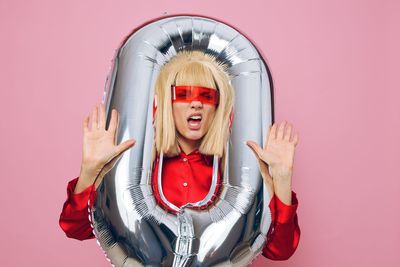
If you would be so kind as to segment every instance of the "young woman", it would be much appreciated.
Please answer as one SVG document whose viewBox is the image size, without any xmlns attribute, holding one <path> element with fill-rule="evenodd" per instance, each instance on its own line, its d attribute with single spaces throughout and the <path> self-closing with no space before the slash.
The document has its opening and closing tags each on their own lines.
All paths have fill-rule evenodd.
<svg viewBox="0 0 400 267">
<path fill-rule="evenodd" d="M 154 195 L 159 205 L 169 212 L 174 212 L 160 197 L 156 180 L 160 151 L 164 154 L 162 177 L 162 188 L 165 198 L 177 208 L 191 202 L 201 201 L 210 190 L 212 171 L 212 155 L 216 154 L 223 159 L 219 164 L 224 165 L 224 145 L 229 137 L 230 123 L 230 115 L 233 105 L 234 91 L 229 82 L 229 78 L 224 65 L 219 64 L 214 58 L 200 52 L 184 52 L 178 54 L 160 70 L 155 89 L 155 141 L 153 153 L 153 176 L 152 181 Z M 299 244 L 300 232 L 296 211 L 298 204 L 296 195 L 291 188 L 292 173 L 295 148 L 298 142 L 297 134 L 292 137 L 292 125 L 284 122 L 279 125 L 273 124 L 269 129 L 269 133 L 264 149 L 251 140 L 246 143 L 252 149 L 259 162 L 261 174 L 271 197 L 269 205 L 273 217 L 266 244 L 263 250 L 263 256 L 273 260 L 286 260 L 293 254 Z M 119 116 L 116 110 L 112 110 L 109 128 L 105 130 L 105 108 L 102 104 L 99 109 L 95 107 L 91 115 L 91 129 L 89 129 L 89 115 L 83 120 L 84 139 L 83 144 L 83 155 L 80 176 L 69 182 L 67 190 L 68 198 L 64 204 L 59 223 L 68 237 L 81 240 L 94 238 L 88 217 L 87 203 L 90 195 L 92 204 L 96 198 L 96 194 L 90 194 L 91 190 L 96 190 L 106 173 L 111 170 L 121 155 L 135 144 L 134 138 L 116 146 L 116 138 L 119 122 Z M 224 173 L 218 173 L 218 185 Z M 217 186 L 214 196 L 218 195 L 219 187 Z M 271 176 L 268 170 L 270 166 Z"/>
</svg>

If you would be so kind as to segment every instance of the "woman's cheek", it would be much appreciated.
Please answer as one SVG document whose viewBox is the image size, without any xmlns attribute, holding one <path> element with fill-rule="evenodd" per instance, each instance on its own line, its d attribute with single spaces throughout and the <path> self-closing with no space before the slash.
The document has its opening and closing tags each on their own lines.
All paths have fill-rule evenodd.
<svg viewBox="0 0 400 267">
<path fill-rule="evenodd" d="M 184 118 L 180 117 L 179 122 L 179 127 L 182 133 L 183 132 L 184 132 L 186 128 L 185 122 Z"/>
</svg>

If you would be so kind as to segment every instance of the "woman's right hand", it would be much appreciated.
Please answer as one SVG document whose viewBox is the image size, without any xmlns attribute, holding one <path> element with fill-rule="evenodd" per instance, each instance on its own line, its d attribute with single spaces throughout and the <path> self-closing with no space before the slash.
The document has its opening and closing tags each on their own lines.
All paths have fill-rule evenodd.
<svg viewBox="0 0 400 267">
<path fill-rule="evenodd" d="M 91 117 L 91 129 L 89 129 L 89 116 L 86 116 L 83 121 L 83 131 L 84 135 L 83 142 L 83 150 L 81 172 L 74 192 L 78 194 L 94 183 L 97 176 L 98 176 L 94 187 L 97 189 L 106 173 L 108 173 L 114 166 L 123 153 L 134 145 L 136 141 L 133 139 L 128 140 L 116 146 L 116 141 L 119 123 L 119 113 L 114 108 L 112 111 L 109 127 L 106 131 L 105 127 L 106 125 L 105 109 L 104 105 L 100 103 L 100 113 L 97 105 L 93 110 Z"/>
</svg>

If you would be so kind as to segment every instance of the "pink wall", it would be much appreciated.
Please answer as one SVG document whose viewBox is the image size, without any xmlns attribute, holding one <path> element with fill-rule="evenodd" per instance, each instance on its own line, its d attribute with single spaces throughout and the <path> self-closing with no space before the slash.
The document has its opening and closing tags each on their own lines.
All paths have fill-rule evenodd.
<svg viewBox="0 0 400 267">
<path fill-rule="evenodd" d="M 329 1 L 311 0 L 291 1 L 163 0 L 133 1 L 54 1 L 46 0 L 28 1 L 4 0 L 0 3 L 1 115 L 1 156 L 2 182 L 0 200 L 2 212 L 0 224 L 2 230 L 0 248 L 2 266 L 109 266 L 95 240 L 81 242 L 66 238 L 58 225 L 58 217 L 65 199 L 67 181 L 79 175 L 82 139 L 81 120 L 101 98 L 106 76 L 115 50 L 123 38 L 135 27 L 162 14 L 193 13 L 215 17 L 232 24 L 252 39 L 267 58 L 275 83 L 276 121 L 289 120 L 300 133 L 300 141 L 296 154 L 293 188 L 299 199 L 298 217 L 302 233 L 300 243 L 295 255 L 285 262 L 274 262 L 260 257 L 252 266 L 304 266 L 308 267 L 361 266 L 400 266 L 399 250 L 400 238 L 399 209 L 397 205 L 400 184 L 398 172 L 400 143 L 399 74 L 399 1 Z"/>
</svg>

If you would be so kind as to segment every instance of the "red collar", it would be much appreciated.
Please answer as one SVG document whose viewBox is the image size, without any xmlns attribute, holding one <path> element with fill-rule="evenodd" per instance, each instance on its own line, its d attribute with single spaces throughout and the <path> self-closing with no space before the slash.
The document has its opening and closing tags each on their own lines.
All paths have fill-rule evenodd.
<svg viewBox="0 0 400 267">
<path fill-rule="evenodd" d="M 213 156 L 211 155 L 205 155 L 200 153 L 198 149 L 195 150 L 191 152 L 192 153 L 186 154 L 181 150 L 180 154 L 177 156 L 175 157 L 179 157 L 181 159 L 186 158 L 191 161 L 199 161 L 203 160 L 207 163 L 205 164 L 209 165 L 209 166 L 213 164 Z M 156 160 L 158 163 L 159 159 L 159 156 L 157 156 Z M 174 158 L 173 156 L 172 158 Z"/>
<path fill-rule="evenodd" d="M 200 153 L 198 149 L 197 149 L 187 154 L 181 150 L 179 157 L 183 159 L 183 158 L 187 158 L 189 160 L 195 160 L 193 161 L 200 160 L 204 160 L 208 166 L 212 164 L 213 157 L 209 155 L 205 155 Z"/>
</svg>

